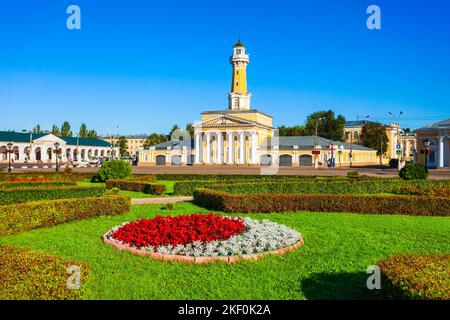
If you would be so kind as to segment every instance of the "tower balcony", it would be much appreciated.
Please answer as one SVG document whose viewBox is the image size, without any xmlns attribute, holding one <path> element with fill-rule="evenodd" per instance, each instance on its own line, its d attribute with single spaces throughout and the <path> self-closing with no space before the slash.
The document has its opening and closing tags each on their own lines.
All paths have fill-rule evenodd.
<svg viewBox="0 0 450 320">
<path fill-rule="evenodd" d="M 236 62 L 244 62 L 249 63 L 249 55 L 245 54 L 236 54 L 231 56 L 230 57 L 230 61 L 231 63 Z"/>
</svg>

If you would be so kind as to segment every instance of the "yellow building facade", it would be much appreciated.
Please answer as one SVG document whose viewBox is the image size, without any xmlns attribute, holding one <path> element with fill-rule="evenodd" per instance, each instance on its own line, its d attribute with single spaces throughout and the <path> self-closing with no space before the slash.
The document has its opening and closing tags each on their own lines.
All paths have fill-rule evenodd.
<svg viewBox="0 0 450 320">
<path fill-rule="evenodd" d="M 278 137 L 278 130 L 273 127 L 273 120 L 270 115 L 255 109 L 251 109 L 251 95 L 248 90 L 247 79 L 247 66 L 250 60 L 243 44 L 239 40 L 233 48 L 233 54 L 229 60 L 232 66 L 231 91 L 228 95 L 228 109 L 201 112 L 201 121 L 194 124 L 194 135 L 193 139 L 181 131 L 178 137 L 172 137 L 171 141 L 166 142 L 147 148 L 140 148 L 138 166 L 168 165 L 183 165 L 206 166 L 212 165 L 249 166 L 273 165 L 288 166 L 319 166 L 329 164 L 333 154 L 335 164 L 347 165 L 351 163 L 355 165 L 370 164 L 376 163 L 376 151 L 358 145 L 350 146 L 349 144 L 317 137 Z"/>
</svg>

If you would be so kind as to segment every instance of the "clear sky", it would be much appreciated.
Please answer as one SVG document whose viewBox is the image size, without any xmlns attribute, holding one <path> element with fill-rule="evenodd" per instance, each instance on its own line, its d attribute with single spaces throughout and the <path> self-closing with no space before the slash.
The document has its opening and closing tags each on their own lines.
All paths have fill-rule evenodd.
<svg viewBox="0 0 450 320">
<path fill-rule="evenodd" d="M 168 132 L 173 124 L 183 125 L 200 120 L 200 111 L 226 109 L 231 78 L 231 66 L 227 60 L 239 36 L 252 57 L 248 69 L 248 84 L 252 95 L 252 107 L 273 115 L 275 126 L 302 124 L 309 113 L 329 108 L 351 120 L 370 114 L 375 119 L 389 122 L 388 111 L 405 113 L 399 125 L 413 128 L 450 117 L 450 1 L 444 0 L 348 0 L 330 1 L 320 0 L 236 1 L 70 0 L 47 0 L 33 1 L 16 0 L 2 2 L 0 6 L 0 129 L 30 130 L 37 122 L 47 129 L 68 119 L 77 132 L 81 122 L 103 134 L 111 132 L 125 134 Z M 372 4 L 380 5 L 382 30 L 369 30 L 366 26 L 366 8 Z M 67 30 L 66 25 L 66 9 L 72 3 L 81 7 L 81 30 Z"/>
</svg>

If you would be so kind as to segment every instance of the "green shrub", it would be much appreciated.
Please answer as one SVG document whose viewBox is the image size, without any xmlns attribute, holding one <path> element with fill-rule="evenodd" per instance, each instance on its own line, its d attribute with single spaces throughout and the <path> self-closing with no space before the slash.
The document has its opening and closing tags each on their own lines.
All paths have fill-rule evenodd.
<svg viewBox="0 0 450 320">
<path fill-rule="evenodd" d="M 168 203 L 164 204 L 161 208 L 161 210 L 173 210 L 174 208 L 174 204 L 172 203 Z"/>
<path fill-rule="evenodd" d="M 350 171 L 347 173 L 347 177 L 350 178 L 358 178 L 359 176 L 359 172 L 357 171 Z"/>
<path fill-rule="evenodd" d="M 151 174 L 133 174 L 128 177 L 124 178 L 127 180 L 137 181 L 144 182 L 152 182 L 156 181 L 156 179 L 155 175 Z"/>
<path fill-rule="evenodd" d="M 22 232 L 37 228 L 51 226 L 74 220 L 81 220 L 103 215 L 118 215 L 126 213 L 130 210 L 130 198 L 122 195 L 95 197 L 89 197 L 73 199 L 50 200 L 29 202 L 25 203 L 0 206 L 0 236 L 8 235 Z"/>
<path fill-rule="evenodd" d="M 382 274 L 382 281 L 384 293 L 390 298 L 423 299 L 429 299 L 450 300 L 450 275 L 449 271 L 450 261 L 450 254 L 411 255 L 405 254 L 398 254 L 381 261 L 378 264 Z"/>
<path fill-rule="evenodd" d="M 122 190 L 141 192 L 146 194 L 159 195 L 163 194 L 166 190 L 166 186 L 163 184 L 143 182 L 138 181 L 122 180 L 119 179 L 115 180 L 106 180 L 106 188 L 109 189 L 114 188 L 118 188 Z"/>
<path fill-rule="evenodd" d="M 124 178 L 130 176 L 131 172 L 131 167 L 127 161 L 117 160 L 108 160 L 110 161 L 103 162 L 101 166 L 98 171 L 98 174 L 101 180 L 104 181 L 114 179 L 119 179 Z"/>
<path fill-rule="evenodd" d="M 405 180 L 424 180 L 428 179 L 428 170 L 424 165 L 420 163 L 415 163 L 417 164 L 407 164 L 401 169 L 399 173 L 399 177 Z"/>
<path fill-rule="evenodd" d="M 60 181 L 56 182 L 0 182 L 0 190 L 3 189 L 7 189 L 25 187 L 34 187 L 32 188 L 41 187 L 55 187 L 72 186 L 76 186 L 76 182 L 64 181 Z"/>
<path fill-rule="evenodd" d="M 203 186 L 207 188 L 238 194 L 271 193 L 298 194 L 379 194 L 394 193 L 399 187 L 434 188 L 450 188 L 450 180 L 436 180 L 432 181 L 414 180 L 409 181 L 388 179 L 384 180 L 379 179 L 375 180 L 356 180 L 348 179 L 346 180 L 324 181 L 305 180 L 301 181 L 265 182 L 253 182 L 215 183 L 208 183 Z M 178 183 L 174 185 L 179 187 L 182 183 Z M 185 186 L 186 189 L 190 187 Z"/>
<path fill-rule="evenodd" d="M 20 203 L 32 201 L 71 198 L 76 198 L 100 196 L 105 192 L 105 188 L 101 187 L 73 186 L 64 186 L 60 187 L 20 187 L 16 188 L 0 189 L 0 205 Z"/>
<path fill-rule="evenodd" d="M 207 208 L 226 212 L 237 213 L 262 213 L 295 211 L 340 212 L 368 213 L 373 214 L 395 214 L 429 216 L 450 216 L 450 198 L 440 198 L 436 197 L 428 198 L 425 205 L 423 197 L 415 196 L 380 196 L 374 195 L 370 196 L 358 195 L 321 194 L 231 194 L 226 192 L 208 189 L 196 189 L 194 192 L 194 203 Z"/>
<path fill-rule="evenodd" d="M 73 174 L 73 169 L 69 167 L 65 167 L 63 172 L 65 175 L 69 175 Z"/>
<path fill-rule="evenodd" d="M 5 171 L 5 169 L 1 167 L 0 168 L 0 173 L 4 173 Z"/>
<path fill-rule="evenodd" d="M 115 195 L 113 194 L 118 194 L 120 193 L 120 189 L 116 187 L 112 187 L 114 188 L 108 190 L 105 194 L 111 194 Z"/>
<path fill-rule="evenodd" d="M 89 278 L 89 267 L 86 263 L 70 259 L 64 259 L 59 257 L 12 246 L 0 245 L 0 300 L 65 300 L 80 299 L 85 292 L 84 285 Z M 67 288 L 68 266 L 76 266 L 80 268 L 80 289 L 72 290 Z"/>
</svg>

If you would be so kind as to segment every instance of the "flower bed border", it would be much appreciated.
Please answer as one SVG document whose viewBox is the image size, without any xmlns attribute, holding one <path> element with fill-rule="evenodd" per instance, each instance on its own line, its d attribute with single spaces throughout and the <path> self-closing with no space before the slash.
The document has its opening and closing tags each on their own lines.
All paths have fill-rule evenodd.
<svg viewBox="0 0 450 320">
<path fill-rule="evenodd" d="M 195 263 L 199 264 L 206 263 L 211 263 L 220 261 L 228 263 L 233 263 L 240 260 L 257 260 L 264 256 L 271 254 L 277 255 L 281 255 L 294 250 L 304 244 L 303 236 L 299 241 L 287 247 L 272 251 L 268 251 L 255 254 L 251 254 L 230 256 L 215 256 L 197 257 L 181 255 L 177 255 L 157 253 L 148 251 L 144 251 L 139 249 L 120 244 L 108 238 L 110 230 L 103 235 L 103 241 L 121 251 L 126 251 L 143 256 L 149 256 L 156 260 L 169 261 L 177 261 L 189 263 Z"/>
</svg>

